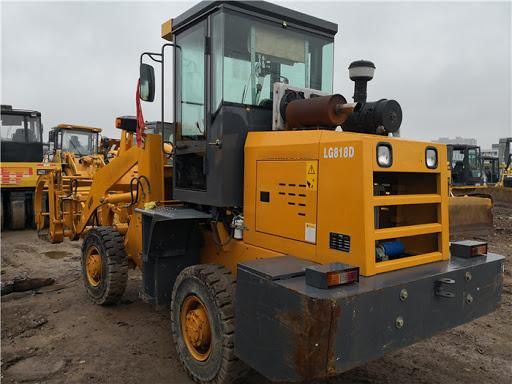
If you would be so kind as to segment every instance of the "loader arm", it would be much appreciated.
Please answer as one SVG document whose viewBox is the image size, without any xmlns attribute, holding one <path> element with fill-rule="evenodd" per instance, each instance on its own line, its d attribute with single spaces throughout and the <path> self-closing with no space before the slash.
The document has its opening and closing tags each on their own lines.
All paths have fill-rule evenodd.
<svg viewBox="0 0 512 384">
<path fill-rule="evenodd" d="M 108 165 L 98 170 L 91 185 L 89 194 L 84 204 L 81 212 L 80 219 L 75 229 L 78 234 L 83 232 L 89 222 L 90 218 L 99 207 L 104 204 L 104 199 L 107 195 L 109 191 L 114 191 L 113 187 L 137 165 L 137 176 L 141 177 L 144 176 L 148 184 L 143 199 L 139 200 L 137 206 L 143 206 L 146 201 L 158 201 L 163 199 L 163 158 L 161 155 L 161 139 L 159 135 L 146 135 L 143 147 L 135 146 L 123 152 L 117 157 L 110 161 Z M 151 185 L 149 185 L 149 180 L 152 180 Z"/>
<path fill-rule="evenodd" d="M 93 181 L 91 185 L 90 192 L 86 200 L 82 210 L 80 220 L 76 228 L 76 232 L 79 233 L 83 232 L 93 214 L 103 203 L 102 199 L 112 187 L 138 163 L 139 157 L 143 149 L 137 147 L 133 147 L 121 156 L 111 160 L 108 167 L 104 167 L 98 170 L 94 177 Z"/>
</svg>

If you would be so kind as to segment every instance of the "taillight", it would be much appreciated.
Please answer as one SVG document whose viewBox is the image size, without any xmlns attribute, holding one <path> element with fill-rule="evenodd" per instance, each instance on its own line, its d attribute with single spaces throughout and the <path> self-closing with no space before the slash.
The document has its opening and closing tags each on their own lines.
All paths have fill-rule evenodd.
<svg viewBox="0 0 512 384">
<path fill-rule="evenodd" d="M 464 241 L 450 242 L 450 251 L 452 256 L 467 258 L 486 255 L 488 252 L 488 247 L 486 242 L 477 241 L 471 240 L 462 240 Z"/>
<path fill-rule="evenodd" d="M 341 263 L 329 263 L 331 264 L 310 266 L 306 268 L 306 284 L 318 288 L 325 289 L 352 283 L 359 281 L 359 269 L 360 268 Z"/>
</svg>

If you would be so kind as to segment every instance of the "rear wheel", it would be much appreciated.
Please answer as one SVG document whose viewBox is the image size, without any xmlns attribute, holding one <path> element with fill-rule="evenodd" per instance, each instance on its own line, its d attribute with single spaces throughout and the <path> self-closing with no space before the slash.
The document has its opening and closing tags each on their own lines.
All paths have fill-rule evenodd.
<svg viewBox="0 0 512 384">
<path fill-rule="evenodd" d="M 82 261 L 82 274 L 85 287 L 89 296 L 94 303 L 102 305 L 115 304 L 119 302 L 126 288 L 128 273 L 128 261 L 124 246 L 124 240 L 120 233 L 109 227 L 99 227 L 90 230 L 83 241 L 81 263 Z"/>
<path fill-rule="evenodd" d="M 0 193 L 0 213 L 1 227 L 1 231 L 5 230 L 4 229 L 4 206 L 3 197 Z"/>
<path fill-rule="evenodd" d="M 12 197 L 16 194 L 11 194 L 10 209 L 10 220 L 9 227 L 14 230 L 25 229 L 25 221 L 26 217 L 25 208 L 25 199 L 15 199 Z"/>
<path fill-rule="evenodd" d="M 195 381 L 202 384 L 211 383 L 219 384 L 230 383 L 245 373 L 247 369 L 243 363 L 236 358 L 234 351 L 234 282 L 229 271 L 222 266 L 212 265 L 197 265 L 186 268 L 182 271 L 175 282 L 172 294 L 171 309 L 172 331 L 179 359 L 190 377 Z"/>
</svg>

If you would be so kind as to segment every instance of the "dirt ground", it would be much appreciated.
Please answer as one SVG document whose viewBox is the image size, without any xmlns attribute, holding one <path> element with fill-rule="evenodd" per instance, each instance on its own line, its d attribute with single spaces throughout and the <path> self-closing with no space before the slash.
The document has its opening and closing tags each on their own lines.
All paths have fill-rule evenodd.
<svg viewBox="0 0 512 384">
<path fill-rule="evenodd" d="M 177 359 L 170 333 L 169 314 L 165 311 L 156 311 L 137 297 L 141 283 L 140 274 L 135 271 L 130 274 L 128 288 L 121 305 L 113 307 L 94 306 L 86 297 L 80 276 L 80 242 L 70 242 L 54 245 L 39 239 L 34 231 L 1 233 L 2 281 L 26 274 L 35 277 L 53 277 L 56 282 L 35 292 L 15 293 L 3 296 L 1 305 L 2 325 L 1 334 L 2 340 L 1 371 L 3 383 L 156 383 L 191 383 Z M 490 250 L 507 256 L 504 287 L 501 305 L 496 312 L 475 321 L 391 354 L 325 382 L 325 384 L 376 383 L 512 383 L 512 209 L 496 208 L 495 213 L 496 232 L 486 238 L 490 243 Z M 269 383 L 255 372 L 242 382 L 252 384 Z"/>
</svg>

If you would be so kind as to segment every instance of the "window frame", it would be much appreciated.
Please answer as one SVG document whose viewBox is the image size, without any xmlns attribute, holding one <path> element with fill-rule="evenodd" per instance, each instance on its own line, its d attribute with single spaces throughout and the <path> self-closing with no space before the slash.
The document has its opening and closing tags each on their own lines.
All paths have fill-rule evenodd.
<svg viewBox="0 0 512 384">
<path fill-rule="evenodd" d="M 19 117 L 22 123 L 24 135 L 24 141 L 16 141 L 17 143 L 32 144 L 36 143 L 41 144 L 43 143 L 43 137 L 42 139 L 43 129 L 40 115 L 34 112 L 28 113 L 13 113 L 10 111 L 3 111 L 1 115 L 8 116 L 15 116 Z M 32 119 L 37 125 L 37 128 L 34 130 L 37 136 L 37 140 L 33 141 L 29 141 L 29 125 Z M 1 129 L 3 130 L 6 125 L 2 125 Z M 9 142 L 13 142 L 12 139 L 12 134 Z"/>
</svg>

